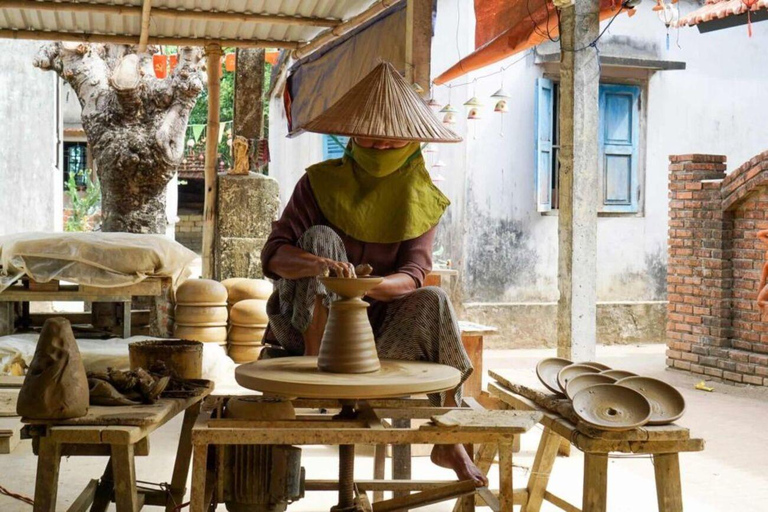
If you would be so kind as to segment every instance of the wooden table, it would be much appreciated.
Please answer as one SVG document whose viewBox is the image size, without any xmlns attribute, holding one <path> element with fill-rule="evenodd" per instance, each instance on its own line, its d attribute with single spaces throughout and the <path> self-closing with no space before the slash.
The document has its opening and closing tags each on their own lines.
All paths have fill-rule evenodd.
<svg viewBox="0 0 768 512">
<path fill-rule="evenodd" d="M 164 506 L 168 512 L 181 503 L 186 491 L 185 487 L 189 469 L 192 448 L 190 440 L 192 427 L 199 413 L 202 400 L 213 390 L 212 382 L 195 397 L 174 399 L 160 399 L 156 404 L 137 406 L 92 406 L 84 417 L 52 423 L 28 420 L 22 435 L 33 440 L 33 448 L 38 457 L 34 504 L 34 512 L 55 512 L 56 506 L 60 458 L 64 456 L 108 456 L 109 460 L 101 480 L 92 480 L 69 508 L 68 512 L 106 511 L 113 494 L 117 512 L 136 512 L 146 505 Z M 169 491 L 137 489 L 134 459 L 136 455 L 149 455 L 149 434 L 183 411 L 184 417 Z"/>
<path fill-rule="evenodd" d="M 440 481 L 384 480 L 383 458 L 376 457 L 373 480 L 349 482 L 353 474 L 355 444 L 376 446 L 442 443 L 482 444 L 499 448 L 500 486 L 499 498 L 485 489 L 478 490 L 493 510 L 511 512 L 514 500 L 512 489 L 512 437 L 530 430 L 539 420 L 542 414 L 532 411 L 484 411 L 482 407 L 470 408 L 432 407 L 426 399 L 388 399 L 361 401 L 353 403 L 324 399 L 299 399 L 292 401 L 297 413 L 296 419 L 276 422 L 241 420 L 222 418 L 222 409 L 228 397 L 209 397 L 192 430 L 192 443 L 194 447 L 191 512 L 206 512 L 214 498 L 214 488 L 221 475 L 211 475 L 208 460 L 217 460 L 216 451 L 227 445 L 336 445 L 341 446 L 339 480 L 308 480 L 305 486 L 306 491 L 335 491 L 339 493 L 339 504 L 349 505 L 353 498 L 344 492 L 356 486 L 360 491 L 374 491 L 373 511 L 405 510 L 449 499 L 466 496 L 471 499 L 459 499 L 465 510 L 473 510 L 476 489 L 471 481 Z M 447 414 L 460 410 L 462 415 L 467 415 L 460 424 L 448 427 L 431 423 L 417 427 L 398 428 L 393 426 L 398 420 L 425 419 Z M 383 490 L 399 493 L 393 499 L 380 501 Z M 340 415 L 318 414 L 318 409 L 341 410 Z"/>
<path fill-rule="evenodd" d="M 537 411 L 541 413 L 540 422 L 544 428 L 527 486 L 527 499 L 521 512 L 538 512 L 544 499 L 567 512 L 606 512 L 608 457 L 610 453 L 648 454 L 653 456 L 659 512 L 683 512 L 679 461 L 679 453 L 700 451 L 704 449 L 704 440 L 691 437 L 688 429 L 674 424 L 662 426 L 648 426 L 627 431 L 613 432 L 594 430 L 582 424 L 574 424 L 558 414 L 543 409 L 527 399 L 511 391 L 510 386 L 515 385 L 509 372 L 499 371 L 489 371 L 490 376 L 497 381 L 489 384 L 489 393 L 511 409 L 523 411 Z M 585 453 L 582 508 L 580 509 L 547 491 L 549 477 L 562 439 L 566 439 L 575 447 Z"/>
</svg>

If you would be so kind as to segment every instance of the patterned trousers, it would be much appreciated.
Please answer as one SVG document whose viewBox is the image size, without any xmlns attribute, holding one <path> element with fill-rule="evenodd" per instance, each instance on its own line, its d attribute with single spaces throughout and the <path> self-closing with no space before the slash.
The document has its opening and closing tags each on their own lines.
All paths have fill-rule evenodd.
<svg viewBox="0 0 768 512">
<path fill-rule="evenodd" d="M 458 369 L 462 375 L 462 384 L 471 374 L 473 369 L 462 343 L 454 309 L 446 293 L 438 287 L 425 287 L 386 304 L 386 312 L 380 325 L 373 325 L 379 358 L 386 359 L 428 361 L 444 364 Z M 304 343 L 302 335 L 311 325 L 316 295 L 320 295 L 327 308 L 335 297 L 315 277 L 295 280 L 282 279 L 277 281 L 275 291 L 268 301 L 267 309 L 271 331 L 282 347 L 293 354 L 300 355 L 304 353 Z M 298 247 L 317 256 L 344 262 L 348 259 L 342 240 L 329 226 L 314 226 L 305 232 L 298 242 Z M 438 407 L 444 403 L 447 392 L 429 395 L 430 402 Z M 461 385 L 455 392 L 456 403 L 461 404 Z"/>
</svg>

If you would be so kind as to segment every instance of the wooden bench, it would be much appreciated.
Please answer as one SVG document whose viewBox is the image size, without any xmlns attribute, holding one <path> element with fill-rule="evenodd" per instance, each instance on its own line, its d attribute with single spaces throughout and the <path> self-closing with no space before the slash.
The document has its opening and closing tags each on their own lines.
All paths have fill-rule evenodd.
<svg viewBox="0 0 768 512">
<path fill-rule="evenodd" d="M 595 430 L 580 423 L 575 424 L 558 414 L 544 409 L 509 388 L 522 387 L 514 382 L 509 372 L 499 371 L 489 371 L 490 376 L 497 381 L 489 384 L 489 393 L 511 409 L 523 411 L 537 411 L 542 413 L 540 422 L 544 428 L 527 485 L 527 497 L 521 512 L 538 512 L 545 500 L 568 512 L 607 512 L 607 489 L 608 455 L 613 452 L 652 455 L 654 465 L 659 512 L 683 512 L 679 460 L 679 453 L 700 451 L 704 449 L 703 439 L 691 438 L 689 430 L 674 424 L 659 426 L 647 426 L 631 430 L 615 432 Z M 584 453 L 583 500 L 581 510 L 547 490 L 549 476 L 555 461 L 558 449 L 563 439 L 567 440 L 576 448 Z"/>
<path fill-rule="evenodd" d="M 27 420 L 22 435 L 32 439 L 34 451 L 38 456 L 34 503 L 34 512 L 55 512 L 56 506 L 60 459 L 64 456 L 108 456 L 109 460 L 101 480 L 92 480 L 69 508 L 67 512 L 106 511 L 113 496 L 118 512 L 136 512 L 146 505 L 164 506 L 169 512 L 182 503 L 191 459 L 191 431 L 200 411 L 201 401 L 214 389 L 211 384 L 194 397 L 173 399 L 164 398 L 152 405 L 107 407 L 93 405 L 85 417 L 55 422 Z M 149 435 L 182 411 L 184 417 L 169 491 L 137 489 L 134 456 L 149 454 Z"/>
</svg>

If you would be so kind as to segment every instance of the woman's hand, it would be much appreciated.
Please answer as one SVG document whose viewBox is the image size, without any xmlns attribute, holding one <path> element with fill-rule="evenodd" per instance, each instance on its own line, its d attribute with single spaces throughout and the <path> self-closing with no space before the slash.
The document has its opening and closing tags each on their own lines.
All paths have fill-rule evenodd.
<svg viewBox="0 0 768 512">
<path fill-rule="evenodd" d="M 352 278 L 356 277 L 355 268 L 351 263 L 345 262 L 335 261 L 331 259 L 318 257 L 318 271 L 317 275 L 322 276 L 326 276 L 330 275 L 336 277 Z"/>
<path fill-rule="evenodd" d="M 294 246 L 284 245 L 277 249 L 274 256 L 270 260 L 268 270 L 284 279 L 297 280 L 297 279 L 321 276 L 330 274 L 345 277 L 355 277 L 354 266 L 349 263 L 336 261 L 326 258 L 322 258 Z"/>
</svg>

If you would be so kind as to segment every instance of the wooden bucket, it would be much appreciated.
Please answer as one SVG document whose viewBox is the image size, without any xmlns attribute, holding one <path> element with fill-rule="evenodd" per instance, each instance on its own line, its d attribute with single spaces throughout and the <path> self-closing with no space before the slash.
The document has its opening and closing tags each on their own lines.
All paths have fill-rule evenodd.
<svg viewBox="0 0 768 512">
<path fill-rule="evenodd" d="M 173 339 L 163 339 L 129 343 L 129 357 L 131 369 L 141 368 L 148 369 L 157 361 L 163 361 L 173 375 L 183 379 L 202 379 L 203 344 L 196 341 Z"/>
</svg>

